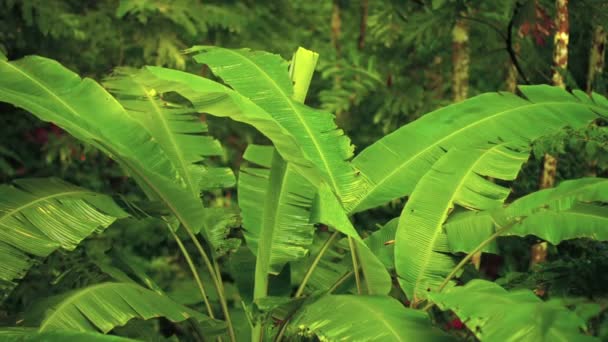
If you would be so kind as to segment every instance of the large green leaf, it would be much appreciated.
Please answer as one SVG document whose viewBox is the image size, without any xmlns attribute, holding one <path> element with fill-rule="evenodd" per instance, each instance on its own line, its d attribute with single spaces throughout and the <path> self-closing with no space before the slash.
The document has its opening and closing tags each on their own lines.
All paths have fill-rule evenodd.
<svg viewBox="0 0 608 342">
<path fill-rule="evenodd" d="M 477 96 L 430 113 L 384 137 L 361 152 L 353 161 L 365 180 L 357 197 L 358 201 L 347 208 L 350 212 L 360 211 L 383 204 L 393 199 L 411 194 L 418 181 L 444 153 L 442 151 L 457 147 L 477 146 L 482 143 L 492 142 L 529 141 L 552 132 L 565 126 L 582 127 L 598 116 L 608 116 L 608 100 L 596 94 L 591 100 L 584 92 L 575 91 L 572 95 L 561 88 L 544 86 L 522 86 L 520 89 L 525 98 L 508 93 L 490 93 Z"/>
<path fill-rule="evenodd" d="M 151 135 L 146 128 L 129 116 L 121 105 L 96 82 L 88 78 L 82 79 L 56 62 L 42 57 L 29 57 L 9 63 L 4 56 L 0 54 L 0 100 L 24 108 L 42 120 L 53 122 L 74 136 L 104 151 L 128 170 L 143 189 L 150 197 L 163 201 L 171 211 L 187 229 L 194 231 L 200 229 L 203 223 L 203 213 L 200 209 L 200 200 L 193 198 L 184 185 L 184 181 L 174 166 L 169 156 Z"/>
<path fill-rule="evenodd" d="M 213 81 L 192 74 L 159 67 L 146 67 L 141 73 L 148 72 L 156 78 L 155 82 L 146 84 L 160 94 L 172 92 L 176 92 L 191 102 L 194 108 L 199 112 L 221 117 L 227 117 L 250 125 L 254 127 L 271 140 L 273 144 L 284 159 L 297 167 L 299 172 L 313 184 L 319 184 L 322 180 L 321 175 L 313 163 L 300 148 L 295 138 L 264 110 L 247 98 L 225 86 Z"/>
<path fill-rule="evenodd" d="M 313 303 L 306 305 L 293 317 L 287 329 L 287 337 L 301 335 L 309 337 L 316 336 L 323 341 L 448 341 L 452 339 L 440 331 L 433 328 L 430 321 L 424 312 L 406 308 L 394 298 L 386 296 L 327 295 L 321 298 Z"/>
<path fill-rule="evenodd" d="M 262 167 L 242 167 L 239 175 L 238 198 L 242 212 L 246 243 L 256 256 L 256 268 L 262 269 L 265 276 L 269 274 L 278 274 L 286 263 L 304 257 L 308 252 L 308 248 L 313 240 L 314 228 L 310 221 L 310 212 L 316 189 L 288 163 L 270 146 L 249 145 L 243 158 Z"/>
<path fill-rule="evenodd" d="M 133 318 L 148 319 L 162 317 L 174 322 L 181 322 L 192 318 L 203 324 L 203 329 L 216 330 L 222 328 L 222 323 L 211 319 L 206 316 L 174 302 L 165 296 L 131 283 L 102 283 L 78 290 L 68 296 L 57 305 L 49 309 L 39 328 L 41 332 L 62 330 L 83 331 L 98 331 L 106 333 L 117 327 L 125 324 Z"/>
<path fill-rule="evenodd" d="M 70 184 L 56 179 L 23 179 L 14 181 L 14 186 L 0 185 L 0 280 L 7 283 L 9 288 L 13 285 L 12 280 L 21 279 L 34 262 L 36 257 L 45 257 L 59 248 L 73 250 L 84 239 L 91 234 L 105 229 L 117 219 L 128 215 L 116 205 L 111 198 Z"/>
<path fill-rule="evenodd" d="M 429 292 L 435 290 L 454 266 L 453 256 L 448 255 L 449 251 L 446 235 L 442 228 L 443 224 L 455 203 L 468 208 L 477 209 L 487 209 L 500 206 L 507 197 L 509 190 L 485 179 L 484 176 L 506 180 L 514 180 L 522 164 L 528 157 L 528 152 L 521 152 L 503 144 L 483 148 L 462 150 L 452 149 L 439 159 L 427 173 L 419 181 L 401 214 L 395 238 L 395 264 L 402 288 L 414 304 L 425 299 Z"/>
<path fill-rule="evenodd" d="M 129 115 L 147 129 L 167 154 L 184 180 L 185 185 L 195 198 L 199 198 L 202 187 L 208 185 L 201 182 L 208 182 L 215 186 L 231 186 L 234 182 L 232 172 L 229 168 L 215 169 L 209 169 L 201 164 L 205 157 L 222 155 L 223 151 L 219 143 L 211 137 L 202 135 L 207 133 L 207 128 L 192 108 L 169 102 L 147 84 L 153 83 L 148 73 L 138 73 L 134 70 L 121 68 L 116 70 L 113 76 L 105 80 L 103 85 L 113 93 L 126 110 Z"/>
<path fill-rule="evenodd" d="M 343 203 L 353 202 L 357 199 L 353 197 L 358 189 L 358 177 L 348 161 L 353 155 L 353 148 L 348 137 L 336 125 L 332 114 L 308 107 L 293 99 L 294 92 L 291 78 L 288 72 L 288 63 L 279 56 L 264 52 L 256 52 L 245 49 L 233 50 L 216 47 L 198 46 L 189 50 L 197 54 L 193 57 L 198 62 L 208 65 L 215 75 L 219 76 L 224 82 L 262 108 L 295 137 L 299 146 L 321 171 L 325 179 Z"/>
<path fill-rule="evenodd" d="M 470 252 L 499 229 L 503 227 L 510 227 L 500 235 L 505 236 L 513 235 L 518 236 L 534 235 L 555 244 L 567 239 L 580 238 L 584 237 L 600 240 L 608 240 L 608 207 L 604 204 L 608 203 L 608 179 L 596 178 L 583 178 L 583 179 L 564 181 L 555 188 L 538 191 L 518 199 L 504 208 L 499 208 L 489 211 L 460 213 L 449 219 L 445 226 L 450 250 L 457 252 Z M 483 251 L 496 253 L 497 249 L 493 244 Z"/>
<path fill-rule="evenodd" d="M 71 331 L 59 331 L 39 332 L 38 329 L 32 328 L 2 328 L 0 331 L 0 340 L 7 342 L 80 342 L 84 341 L 97 342 L 134 342 L 139 341 L 133 339 L 112 335 L 106 335 L 98 333 Z"/>
<path fill-rule="evenodd" d="M 584 335 L 580 333 L 581 328 L 585 327 L 585 322 L 572 312 L 557 303 L 544 302 L 528 290 L 521 290 L 508 292 L 495 283 L 483 280 L 473 280 L 462 287 L 455 287 L 440 293 L 429 294 L 431 300 L 444 310 L 453 310 L 472 332 L 482 341 L 528 341 L 532 342 L 543 341 L 597 341 L 593 337 Z"/>
</svg>

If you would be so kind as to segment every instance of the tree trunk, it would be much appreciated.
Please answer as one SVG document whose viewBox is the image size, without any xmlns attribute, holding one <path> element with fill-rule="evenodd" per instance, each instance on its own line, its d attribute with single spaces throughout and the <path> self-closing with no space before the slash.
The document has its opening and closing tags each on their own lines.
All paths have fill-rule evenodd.
<svg viewBox="0 0 608 342">
<path fill-rule="evenodd" d="M 469 36 L 469 26 L 465 19 L 461 18 L 457 19 L 452 31 L 452 51 L 453 71 L 452 82 L 453 102 L 459 102 L 467 98 L 469 86 L 469 71 L 470 59 Z"/>
<path fill-rule="evenodd" d="M 598 75 L 601 75 L 604 67 L 605 52 L 606 36 L 606 32 L 602 26 L 600 24 L 594 29 L 590 51 L 589 65 L 588 70 L 587 77 L 586 90 L 589 95 L 592 92 Z"/>
<path fill-rule="evenodd" d="M 517 68 L 511 59 L 510 61 L 509 59 L 508 64 L 507 77 L 505 82 L 507 92 L 515 93 L 517 88 L 518 74 Z M 520 44 L 517 42 L 513 44 L 513 50 L 516 55 L 520 53 Z"/>
<path fill-rule="evenodd" d="M 341 21 L 340 8 L 338 0 L 334 0 L 333 5 L 331 21 L 331 40 L 334 47 L 339 57 L 341 50 L 340 42 L 341 30 Z"/>
<path fill-rule="evenodd" d="M 552 78 L 553 85 L 565 88 L 565 84 L 563 74 L 566 70 L 568 65 L 569 22 L 568 17 L 568 0 L 556 0 L 556 21 L 555 19 L 556 32 L 554 38 L 553 65 L 554 67 Z M 549 154 L 545 154 L 543 168 L 540 181 L 540 188 L 544 189 L 553 187 L 555 183 L 555 179 L 557 168 L 557 159 Z M 547 242 L 541 242 L 533 246 L 531 252 L 531 256 L 530 267 L 546 261 L 547 253 Z"/>
<path fill-rule="evenodd" d="M 565 88 L 565 85 L 562 73 L 567 69 L 568 61 L 569 24 L 568 17 L 568 0 L 556 0 L 556 32 L 554 38 L 554 45 L 553 62 L 554 68 L 552 77 L 553 85 Z M 540 181 L 540 189 L 550 188 L 554 186 L 557 164 L 557 159 L 547 153 L 544 158 L 544 163 Z"/>
<path fill-rule="evenodd" d="M 604 67 L 605 52 L 606 36 L 606 32 L 602 26 L 599 25 L 595 27 L 593 34 L 589 57 L 589 62 L 586 86 L 586 91 L 590 96 L 594 89 L 598 76 L 602 74 Z M 585 176 L 593 177 L 597 177 L 597 158 L 589 162 L 589 169 Z"/>
<path fill-rule="evenodd" d="M 361 0 L 361 5 L 360 30 L 358 40 L 358 48 L 360 51 L 363 50 L 365 43 L 366 29 L 367 25 L 368 9 L 368 0 Z"/>
</svg>

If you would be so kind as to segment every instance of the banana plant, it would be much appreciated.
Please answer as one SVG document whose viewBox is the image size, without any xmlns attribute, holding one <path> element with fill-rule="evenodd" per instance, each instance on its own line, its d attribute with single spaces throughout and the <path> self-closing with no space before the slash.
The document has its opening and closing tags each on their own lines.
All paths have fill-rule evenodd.
<svg viewBox="0 0 608 342">
<path fill-rule="evenodd" d="M 464 265 L 478 251 L 492 251 L 493 242 L 502 235 L 535 235 L 553 243 L 580 237 L 606 240 L 606 180 L 597 179 L 574 180 L 505 204 L 511 190 L 501 184 L 514 180 L 528 157 L 532 141 L 567 127 L 579 128 L 608 115 L 608 100 L 600 95 L 543 86 L 520 87 L 521 94 L 487 93 L 432 112 L 386 136 L 355 155 L 350 139 L 335 125 L 333 114 L 303 104 L 318 55 L 304 49 L 298 50 L 290 63 L 271 53 L 198 45 L 188 50 L 194 61 L 208 66 L 218 81 L 185 72 L 154 66 L 138 69 L 119 68 L 101 84 L 82 78 L 52 60 L 36 56 L 10 62 L 0 54 L 0 100 L 25 109 L 43 121 L 49 121 L 110 156 L 134 179 L 150 202 L 161 203 L 164 209 L 157 217 L 178 246 L 195 281 L 205 313 L 180 305 L 156 286 L 148 289 L 119 275 L 124 281 L 95 284 L 60 297 L 39 322 L 0 331 L 6 338 L 77 338 L 81 333 L 100 341 L 129 320 L 162 317 L 176 324 L 190 324 L 193 339 L 226 338 L 230 340 L 276 341 L 315 337 L 327 341 L 354 340 L 404 341 L 456 339 L 431 323 L 437 311 L 451 311 L 461 318 L 480 341 L 502 339 L 510 333 L 525 341 L 586 338 L 585 322 L 559 303 L 544 303 L 529 291 L 510 293 L 493 283 L 475 281 L 460 287 L 456 281 Z M 57 180 L 21 180 L 0 188 L 0 255 L 0 278 L 8 289 L 21 280 L 36 258 L 44 258 L 58 248 L 73 250 L 84 238 L 134 214 L 127 204 Z M 249 124 L 270 140 L 271 145 L 249 145 L 236 181 L 231 169 L 209 166 L 205 159 L 224 153 L 198 117 L 201 113 Z M 200 194 L 210 189 L 237 185 L 245 248 L 239 246 L 226 222 L 233 222 L 234 211 L 205 207 Z M 368 227 L 358 227 L 352 215 L 407 195 L 408 199 L 399 217 L 368 237 L 361 234 Z M 241 302 L 229 301 L 222 277 L 222 259 L 231 259 Z M 181 239 L 186 235 L 199 255 L 195 260 Z M 519 310 L 498 310 L 505 303 Z M 410 308 L 395 298 L 407 297 Z M 217 294 L 217 301 L 209 300 L 210 293 Z"/>
</svg>

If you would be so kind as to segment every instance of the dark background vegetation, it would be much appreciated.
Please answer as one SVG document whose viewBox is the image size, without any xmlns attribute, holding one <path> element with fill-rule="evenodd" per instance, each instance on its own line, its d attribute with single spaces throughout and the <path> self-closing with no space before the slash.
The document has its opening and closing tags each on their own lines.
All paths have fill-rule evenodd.
<svg viewBox="0 0 608 342">
<path fill-rule="evenodd" d="M 544 0 L 535 1 L 389 0 L 327 0 L 323 1 L 283 0 L 205 1 L 193 0 L 0 0 L 0 48 L 11 60 L 32 54 L 53 58 L 79 74 L 99 80 L 118 66 L 162 65 L 208 76 L 209 71 L 191 62 L 181 51 L 196 44 L 267 50 L 288 59 L 299 45 L 317 51 L 321 56 L 306 103 L 335 112 L 339 125 L 349 134 L 358 151 L 384 135 L 430 111 L 454 102 L 454 44 L 452 30 L 458 18 L 468 25 L 469 45 L 468 96 L 513 87 L 513 62 L 519 63 L 518 83 L 551 84 L 555 2 Z M 118 246 L 159 284 L 179 294 L 185 304 L 197 295 L 173 243 L 162 230 L 134 225 L 127 228 L 111 227 L 105 235 L 91 238 L 74 253 L 57 252 L 33 269 L 0 310 L 0 320 L 53 294 L 92 283 L 107 277 L 99 265 Z M 95 150 L 78 142 L 55 126 L 39 121 L 28 113 L 0 103 L 0 181 L 5 183 L 17 178 L 54 176 L 96 190 L 136 198 L 140 195 L 117 164 Z M 548 261 L 532 270 L 528 268 L 530 246 L 535 240 L 502 243 L 512 257 L 486 259 L 480 274 L 470 269 L 472 277 L 498 278 L 505 287 L 537 288 L 541 283 L 549 294 L 591 297 L 606 306 L 608 275 L 608 247 L 603 243 L 576 241 L 549 248 Z M 566 131 L 536 143 L 533 156 L 513 186 L 515 198 L 537 189 L 543 154 L 549 152 L 559 157 L 557 181 L 591 175 L 608 176 L 608 135 L 604 122 L 580 131 Z M 565 74 L 567 88 L 586 90 L 592 34 L 597 25 L 608 22 L 608 5 L 602 0 L 578 0 L 570 3 L 569 67 Z M 246 144 L 264 139 L 245 126 L 209 118 L 210 130 L 223 144 L 227 155 L 219 161 L 237 169 Z M 402 200 L 356 217 L 359 227 L 374 228 L 399 215 Z M 237 198 L 232 191 L 219 191 L 206 199 L 217 205 L 229 204 Z M 606 73 L 600 73 L 594 80 L 592 89 L 606 96 Z M 602 336 L 608 336 L 608 326 L 600 316 L 592 327 Z M 135 322 L 123 329 L 147 331 Z"/>
</svg>

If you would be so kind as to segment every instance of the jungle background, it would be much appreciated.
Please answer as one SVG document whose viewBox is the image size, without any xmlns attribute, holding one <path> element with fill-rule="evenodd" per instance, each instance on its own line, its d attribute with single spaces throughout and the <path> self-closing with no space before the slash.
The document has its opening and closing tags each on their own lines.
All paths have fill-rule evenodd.
<svg viewBox="0 0 608 342">
<path fill-rule="evenodd" d="M 277 1 L 271 0 L 217 1 L 179 0 L 0 0 L 0 49 L 10 60 L 33 54 L 53 58 L 79 74 L 99 80 L 118 66 L 160 65 L 209 76 L 211 72 L 192 63 L 182 51 L 196 44 L 270 51 L 289 59 L 299 45 L 321 54 L 306 103 L 336 113 L 338 125 L 350 136 L 358 151 L 384 135 L 434 109 L 489 91 L 515 91 L 518 84 L 556 84 L 557 76 L 568 89 L 580 89 L 607 95 L 608 81 L 604 66 L 606 34 L 603 24 L 608 23 L 608 1 L 594 0 L 556 1 L 371 0 Z M 31 270 L 26 278 L 0 308 L 0 321 L 51 295 L 99 281 L 107 276 L 102 267 L 114 248 L 122 251 L 119 259 L 130 261 L 187 305 L 198 296 L 172 240 L 159 228 L 133 225 L 126 229 L 111 227 L 106 234 L 90 238 L 74 253 L 59 251 Z M 17 178 L 54 176 L 101 192 L 120 193 L 135 200 L 142 196 L 121 169 L 103 154 L 69 136 L 56 126 L 41 122 L 28 113 L 0 103 L 0 182 L 5 183 Z M 592 297 L 606 307 L 608 272 L 608 244 L 579 240 L 552 246 L 540 253 L 541 263 L 530 262 L 540 241 L 530 239 L 506 244 L 517 258 L 490 258 L 483 261 L 481 270 L 470 269 L 471 277 L 497 278 L 504 287 L 536 289 L 539 295 L 564 294 Z M 555 181 L 592 175 L 608 176 L 608 132 L 604 122 L 579 131 L 568 130 L 535 143 L 534 153 L 512 188 L 515 199 L 539 188 L 546 153 L 558 159 Z M 248 126 L 201 117 L 209 123 L 211 133 L 222 142 L 227 154 L 214 162 L 238 169 L 246 144 L 265 140 Z M 403 200 L 355 217 L 358 225 L 373 228 L 400 213 Z M 229 206 L 237 199 L 233 190 L 221 190 L 204 199 L 216 205 Z M 567 56 L 556 56 L 555 37 L 567 33 Z M 599 335 L 608 338 L 608 323 L 600 316 L 594 326 Z M 565 33 L 556 8 L 565 2 L 568 20 Z M 144 322 L 128 324 L 124 329 L 145 333 Z"/>
</svg>

